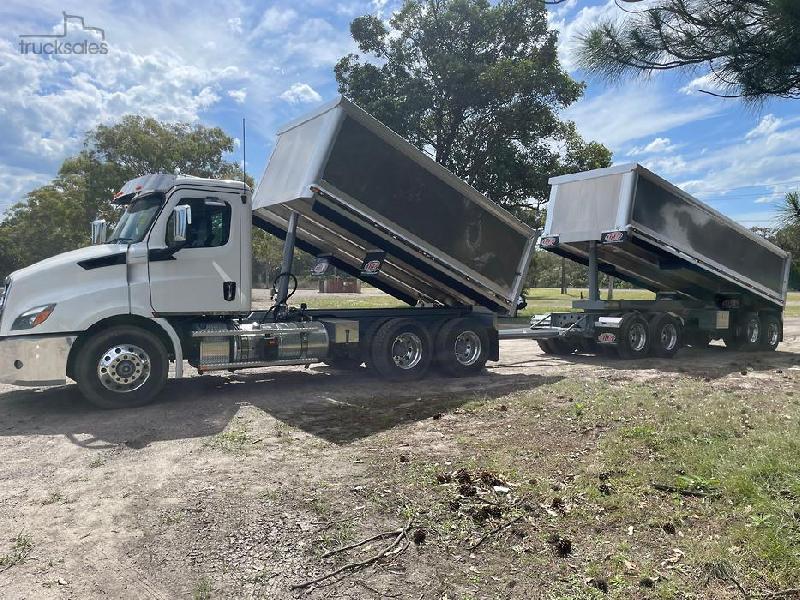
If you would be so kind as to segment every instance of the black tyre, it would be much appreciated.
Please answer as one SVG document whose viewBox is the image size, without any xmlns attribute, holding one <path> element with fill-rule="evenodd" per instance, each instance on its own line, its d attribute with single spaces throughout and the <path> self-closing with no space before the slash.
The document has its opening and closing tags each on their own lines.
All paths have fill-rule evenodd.
<svg viewBox="0 0 800 600">
<path fill-rule="evenodd" d="M 650 328 L 646 319 L 638 313 L 629 313 L 624 315 L 620 323 L 617 340 L 617 348 L 620 358 L 625 359 L 637 359 L 646 357 L 650 353 L 651 341 Z"/>
<path fill-rule="evenodd" d="M 746 315 L 732 330 L 725 334 L 724 339 L 726 347 L 732 350 L 753 351 L 761 349 L 762 331 L 762 327 L 761 320 L 757 314 L 753 313 Z"/>
<path fill-rule="evenodd" d="M 476 319 L 463 318 L 446 322 L 442 327 L 437 335 L 435 347 L 436 351 L 436 365 L 444 374 L 453 377 L 463 377 L 477 374 L 483 369 L 488 358 L 489 348 L 489 336 L 485 325 Z"/>
<path fill-rule="evenodd" d="M 575 353 L 578 349 L 578 345 L 573 341 L 561 338 L 550 338 L 552 339 L 538 340 L 539 347 L 547 354 L 558 355 L 570 355 Z"/>
<path fill-rule="evenodd" d="M 654 317 L 651 323 L 650 331 L 651 343 L 651 351 L 653 355 L 662 358 L 672 358 L 682 345 L 682 338 L 683 328 L 681 322 L 674 317 L 668 314 L 662 314 Z"/>
<path fill-rule="evenodd" d="M 539 346 L 543 353 L 548 354 L 558 354 L 557 350 L 553 344 L 551 339 L 543 339 L 541 340 L 536 340 Z"/>
<path fill-rule="evenodd" d="M 133 326 L 117 326 L 98 332 L 86 341 L 79 350 L 75 367 L 78 386 L 85 398 L 98 407 L 111 409 L 141 406 L 151 402 L 164 387 L 168 376 L 168 357 L 166 349 L 158 336 L 144 329 Z"/>
<path fill-rule="evenodd" d="M 412 381 L 420 379 L 425 376 L 432 363 L 434 347 L 431 338 L 427 331 L 414 321 L 409 319 L 391 319 L 379 327 L 371 340 L 370 365 L 380 376 L 393 381 Z"/>
<path fill-rule="evenodd" d="M 761 322 L 762 326 L 761 349 L 768 351 L 775 351 L 782 338 L 782 324 L 780 319 L 775 314 L 767 314 L 762 316 Z"/>
</svg>

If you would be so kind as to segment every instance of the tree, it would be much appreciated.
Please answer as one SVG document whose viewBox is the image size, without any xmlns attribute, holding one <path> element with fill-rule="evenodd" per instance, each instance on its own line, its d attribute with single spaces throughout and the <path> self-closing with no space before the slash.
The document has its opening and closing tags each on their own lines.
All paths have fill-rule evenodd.
<svg viewBox="0 0 800 600">
<path fill-rule="evenodd" d="M 785 227 L 795 227 L 800 229 L 800 192 L 794 191 L 786 194 L 783 205 L 780 209 L 780 215 L 782 222 Z"/>
<path fill-rule="evenodd" d="M 111 126 L 102 125 L 86 134 L 83 149 L 78 155 L 66 159 L 52 182 L 28 193 L 25 201 L 12 207 L 0 225 L 0 276 L 52 255 L 87 245 L 89 241 L 89 223 L 98 216 L 115 221 L 120 211 L 109 202 L 114 194 L 126 180 L 148 173 L 179 171 L 203 177 L 241 177 L 239 166 L 224 159 L 224 154 L 233 150 L 233 139 L 220 129 L 182 123 L 163 123 L 151 118 L 130 115 Z"/>
<path fill-rule="evenodd" d="M 579 62 L 587 70 L 615 81 L 628 74 L 676 69 L 705 72 L 713 85 L 727 92 L 723 94 L 707 90 L 700 90 L 710 94 L 758 101 L 771 97 L 800 98 L 800 2 L 793 0 L 658 0 L 647 8 L 626 10 L 627 15 L 620 21 L 606 20 L 594 26 L 582 35 Z M 622 0 L 631 3 L 638 0 Z"/>
<path fill-rule="evenodd" d="M 335 68 L 339 90 L 446 167 L 503 206 L 530 220 L 532 208 L 548 200 L 548 177 L 566 172 L 608 166 L 612 154 L 600 144 L 582 140 L 573 123 L 560 121 L 559 112 L 582 96 L 584 85 L 573 80 L 560 66 L 556 52 L 557 34 L 548 28 L 543 0 L 502 0 L 494 4 L 486 0 L 407 0 L 387 25 L 376 16 L 360 16 L 351 23 L 351 33 L 364 57 L 352 53 L 340 59 Z"/>
</svg>

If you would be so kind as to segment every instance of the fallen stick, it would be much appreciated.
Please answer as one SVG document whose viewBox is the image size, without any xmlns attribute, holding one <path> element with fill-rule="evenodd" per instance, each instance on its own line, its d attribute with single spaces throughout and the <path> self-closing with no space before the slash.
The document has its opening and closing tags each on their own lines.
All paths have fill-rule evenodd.
<svg viewBox="0 0 800 600">
<path fill-rule="evenodd" d="M 349 563 L 325 575 L 290 586 L 290 590 L 294 590 L 306 588 L 336 576 L 346 571 L 359 569 L 370 565 L 380 560 L 390 552 L 395 549 L 402 540 L 406 538 L 413 519 L 409 519 L 406 525 L 401 529 L 397 530 L 397 536 L 392 542 L 381 551 L 375 555 L 362 561 Z M 396 555 L 404 551 L 411 544 L 407 543 L 402 548 L 396 551 Z"/>
<path fill-rule="evenodd" d="M 326 552 L 321 557 L 326 558 L 345 551 L 356 548 L 375 540 L 395 536 L 401 533 L 404 529 L 395 530 L 379 533 L 363 540 Z"/>
<path fill-rule="evenodd" d="M 468 548 L 469 550 L 473 550 L 480 546 L 483 542 L 491 536 L 496 534 L 508 527 L 521 520 L 524 516 L 520 515 L 509 521 L 499 526 L 483 535 L 482 537 Z"/>
</svg>

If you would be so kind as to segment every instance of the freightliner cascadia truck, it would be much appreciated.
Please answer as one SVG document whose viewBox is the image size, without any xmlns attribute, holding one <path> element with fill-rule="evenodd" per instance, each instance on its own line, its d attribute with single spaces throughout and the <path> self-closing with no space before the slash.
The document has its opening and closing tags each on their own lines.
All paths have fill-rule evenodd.
<svg viewBox="0 0 800 600">
<path fill-rule="evenodd" d="M 0 305 L 0 380 L 17 385 L 57 385 L 71 377 L 88 400 L 102 407 L 138 406 L 149 401 L 162 390 L 172 363 L 176 377 L 182 377 L 184 359 L 202 373 L 282 365 L 304 365 L 323 361 L 336 368 L 349 369 L 365 364 L 382 378 L 401 381 L 422 378 L 433 368 L 449 377 L 474 374 L 499 355 L 497 317 L 515 315 L 537 234 L 345 98 L 340 98 L 283 129 L 255 194 L 240 183 L 163 174 L 143 176 L 126 183 L 113 200 L 126 210 L 108 238 L 103 221 L 93 223 L 93 246 L 52 257 L 10 275 Z M 309 309 L 288 305 L 298 282 L 291 265 L 295 246 L 314 255 L 317 274 L 333 267 L 358 277 L 410 305 L 393 309 Z M 251 228 L 252 224 L 284 239 L 283 263 L 275 282 L 275 305 L 267 311 L 251 312 Z"/>
</svg>

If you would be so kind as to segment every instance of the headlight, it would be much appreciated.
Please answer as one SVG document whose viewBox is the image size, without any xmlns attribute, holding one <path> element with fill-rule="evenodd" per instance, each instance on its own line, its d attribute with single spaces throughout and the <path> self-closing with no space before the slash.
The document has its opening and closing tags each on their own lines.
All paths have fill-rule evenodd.
<svg viewBox="0 0 800 600">
<path fill-rule="evenodd" d="M 12 330 L 20 330 L 31 329 L 45 322 L 53 312 L 56 304 L 48 304 L 30 309 L 19 315 L 14 321 L 12 325 Z"/>
</svg>

